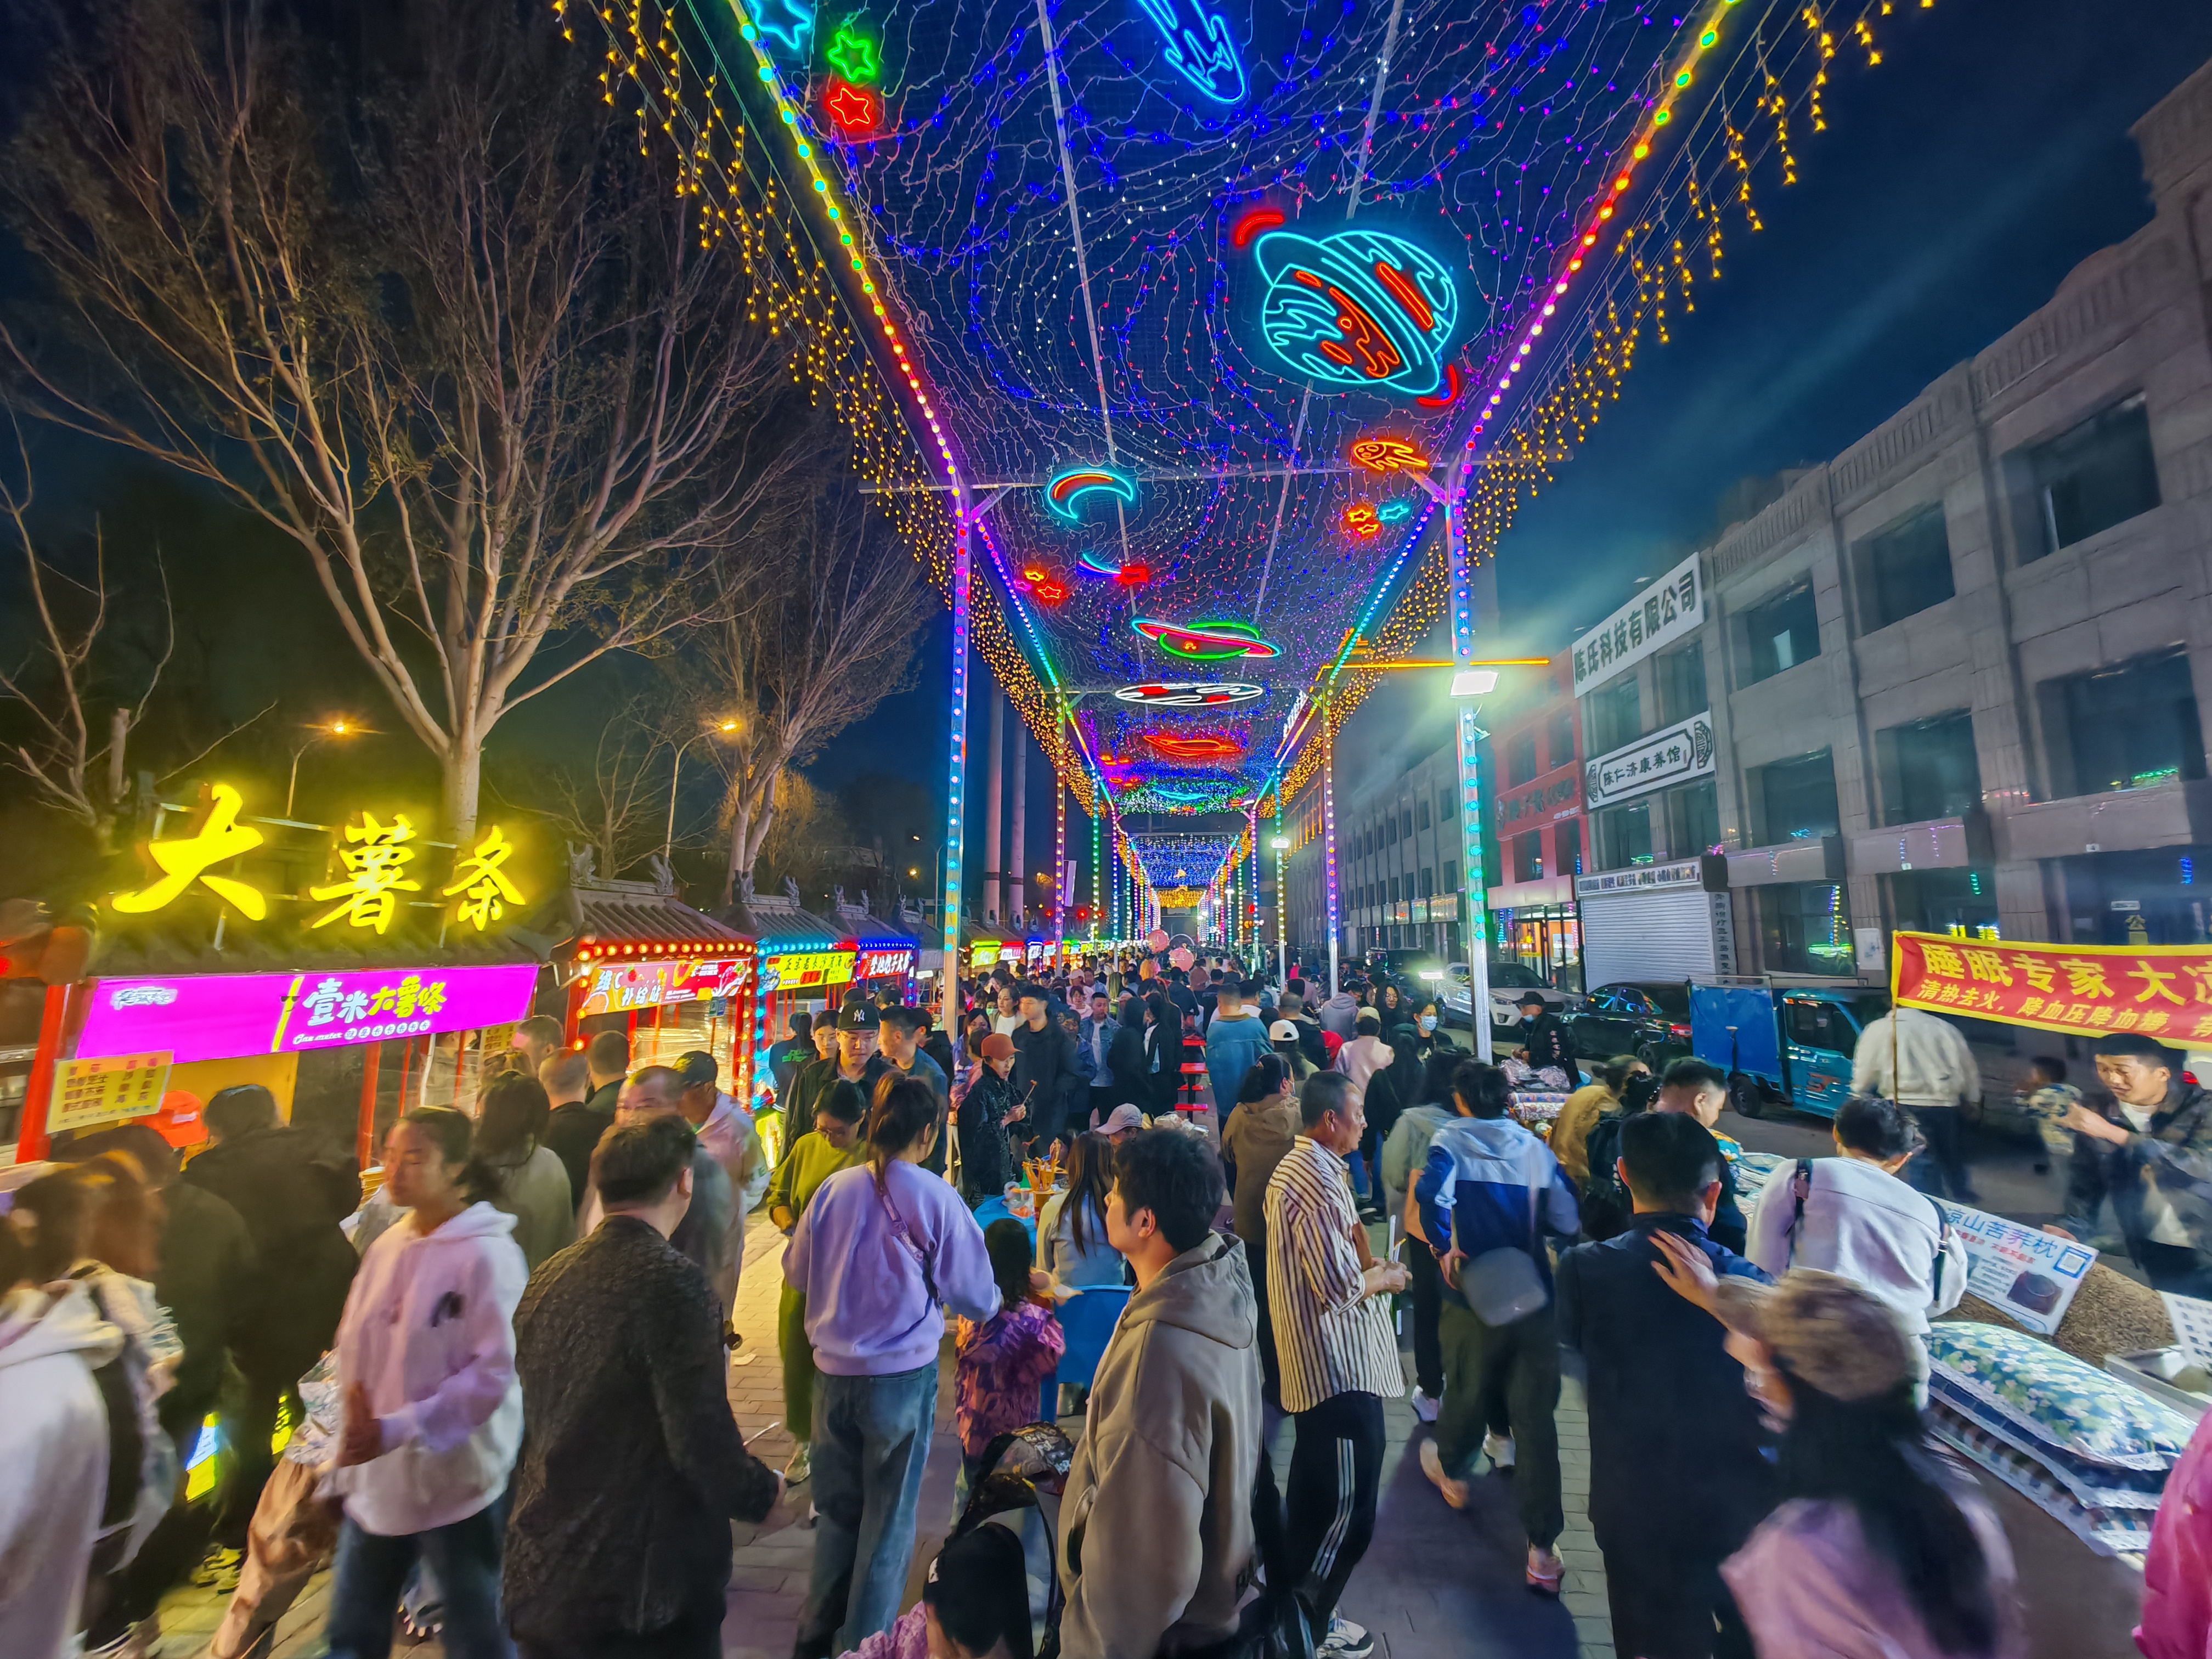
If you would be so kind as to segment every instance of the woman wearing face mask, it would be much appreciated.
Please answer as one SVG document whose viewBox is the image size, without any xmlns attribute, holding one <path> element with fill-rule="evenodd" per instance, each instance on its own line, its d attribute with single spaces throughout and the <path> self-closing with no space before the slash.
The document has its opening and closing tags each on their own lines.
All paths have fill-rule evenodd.
<svg viewBox="0 0 2212 1659">
<path fill-rule="evenodd" d="M 1413 1054 L 1424 1060 L 1437 1048 L 1440 1018 L 1440 1007 L 1433 1000 L 1420 1003 L 1413 1007 L 1410 1024 L 1401 1029 L 1399 1040 L 1410 1045 Z"/>
<path fill-rule="evenodd" d="M 393 1607 L 417 1557 L 429 1565 L 444 1593 L 443 1646 L 450 1655 L 503 1659 L 512 1651 L 500 1616 L 500 1517 L 496 1515 L 520 1446 L 523 1417 L 512 1320 L 528 1277 L 511 1216 L 493 1206 L 497 1178 L 471 1155 L 472 1123 L 465 1114 L 446 1108 L 421 1108 L 405 1114 L 387 1140 L 386 1181 L 395 1204 L 411 1212 L 368 1248 L 336 1335 L 336 1370 L 344 1410 L 332 1481 L 344 1504 L 327 1634 L 331 1656 L 386 1655 L 391 1648 Z"/>
<path fill-rule="evenodd" d="M 981 1043 L 979 1064 L 972 1069 L 953 1101 L 961 1151 L 961 1191 L 970 1209 L 992 1198 L 1002 1196 L 1012 1174 L 1012 1157 L 1006 1126 L 1024 1120 L 1026 1110 L 1018 1100 L 1011 1080 L 1017 1054 L 1011 1038 L 995 1032 Z"/>
<path fill-rule="evenodd" d="M 1915 1405 L 1917 1343 L 1894 1311 L 1873 1292 L 1837 1275 L 1800 1267 L 1770 1286 L 1737 1277 L 1717 1282 L 1707 1258 L 1688 1241 L 1656 1231 L 1650 1237 L 1668 1259 L 1654 1269 L 1680 1295 L 1705 1308 L 1727 1328 L 1726 1348 L 1745 1368 L 1747 1387 L 1782 1434 L 1776 1467 L 1784 1500 L 1721 1571 L 1760 1656 L 1820 1655 L 1825 1659 L 2021 1659 L 2027 1651 L 2008 1544 L 2000 1522 L 1978 1493 L 1941 1465 Z"/>
<path fill-rule="evenodd" d="M 788 1237 L 823 1182 L 831 1175 L 866 1161 L 860 1134 L 866 1100 L 858 1085 L 841 1078 L 834 1083 L 816 1110 L 812 1129 L 795 1141 L 774 1174 L 766 1201 L 770 1220 Z M 799 1289 L 786 1282 L 780 1289 L 778 1332 L 786 1407 L 784 1420 L 797 1445 L 783 1472 L 787 1482 L 795 1484 L 810 1478 L 813 1387 L 817 1372 L 805 1332 L 805 1297 Z"/>
</svg>

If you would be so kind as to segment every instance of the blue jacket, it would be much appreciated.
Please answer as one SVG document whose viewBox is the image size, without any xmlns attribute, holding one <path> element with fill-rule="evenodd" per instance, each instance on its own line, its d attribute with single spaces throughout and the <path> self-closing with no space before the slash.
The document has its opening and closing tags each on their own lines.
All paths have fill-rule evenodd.
<svg viewBox="0 0 2212 1659">
<path fill-rule="evenodd" d="M 1439 1257 L 1454 1247 L 1470 1258 L 1498 1248 L 1515 1248 L 1531 1254 L 1545 1282 L 1550 1282 L 1550 1264 L 1540 1239 L 1543 1231 L 1571 1237 L 1580 1225 L 1574 1188 L 1542 1139 L 1510 1118 L 1456 1117 L 1437 1130 L 1414 1191 L 1425 1236 Z M 1460 1292 L 1446 1284 L 1442 1293 L 1462 1308 L 1468 1305 Z"/>
<path fill-rule="evenodd" d="M 1772 1477 L 1759 1407 L 1744 1390 L 1742 1368 L 1723 1351 L 1724 1328 L 1710 1314 L 1677 1295 L 1653 1270 L 1661 1255 L 1650 1237 L 1661 1229 L 1692 1241 L 1705 1253 L 1717 1275 L 1771 1282 L 1762 1269 L 1712 1240 L 1696 1218 L 1679 1212 L 1637 1214 L 1627 1231 L 1605 1241 L 1564 1251 L 1556 1273 L 1559 1340 L 1582 1353 L 1585 1364 L 1591 1459 L 1589 1514 L 1602 1547 L 1614 1548 L 1626 1538 L 1697 1536 L 1715 1561 L 1734 1551 L 1772 1505 Z"/>
<path fill-rule="evenodd" d="M 1225 1121 L 1247 1073 L 1254 1063 L 1273 1051 L 1267 1036 L 1267 1023 L 1252 1013 L 1237 1018 L 1218 1017 L 1209 1026 L 1205 1041 L 1206 1062 L 1213 1097 L 1217 1126 Z"/>
<path fill-rule="evenodd" d="M 1091 1045 L 1099 1024 L 1086 1014 L 1079 1023 L 1076 1041 L 1078 1073 L 1087 1086 L 1104 1086 L 1113 1081 L 1110 1073 L 1103 1076 Z M 1109 1056 L 1121 1028 L 1119 1021 L 1109 1016 L 1103 1024 L 1103 1047 Z"/>
</svg>

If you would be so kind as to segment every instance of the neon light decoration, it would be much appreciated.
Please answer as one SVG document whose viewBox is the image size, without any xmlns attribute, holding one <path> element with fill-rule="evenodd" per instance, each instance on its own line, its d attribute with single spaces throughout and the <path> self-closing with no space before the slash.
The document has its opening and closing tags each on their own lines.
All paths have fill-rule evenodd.
<svg viewBox="0 0 2212 1659">
<path fill-rule="evenodd" d="M 881 68 L 880 52 L 876 41 L 848 22 L 839 27 L 824 57 L 844 80 L 855 84 L 872 83 L 878 78 Z"/>
<path fill-rule="evenodd" d="M 754 20 L 760 34 L 790 55 L 802 58 L 811 48 L 816 25 L 816 8 L 805 0 L 763 0 Z"/>
<path fill-rule="evenodd" d="M 1218 734 L 1203 733 L 1180 735 L 1147 731 L 1139 734 L 1140 740 L 1165 758 L 1190 763 L 1240 759 L 1245 752 L 1245 744 L 1233 738 Z"/>
<path fill-rule="evenodd" d="M 1441 393 L 1416 398 L 1416 403 L 1421 406 L 1438 409 L 1448 408 L 1456 402 L 1462 388 L 1462 376 L 1458 366 L 1455 363 L 1444 365 L 1444 387 Z"/>
<path fill-rule="evenodd" d="M 1280 210 L 1267 207 L 1255 207 L 1240 216 L 1232 228 L 1231 239 L 1232 246 L 1240 251 L 1247 247 L 1255 237 L 1265 231 L 1279 228 L 1286 222 L 1285 215 Z"/>
<path fill-rule="evenodd" d="M 1042 605 L 1056 607 L 1066 600 L 1069 594 L 1069 590 L 1063 583 L 1048 577 L 1032 583 L 1031 596 Z"/>
<path fill-rule="evenodd" d="M 1402 438 L 1385 435 L 1359 438 L 1351 444 L 1346 455 L 1352 465 L 1370 472 L 1382 474 L 1425 471 L 1434 464 L 1416 443 Z"/>
<path fill-rule="evenodd" d="M 1229 106 L 1243 101 L 1247 90 L 1245 72 L 1223 16 L 1207 11 L 1200 0 L 1138 0 L 1139 6 L 1165 41 L 1164 61 L 1205 97 Z"/>
<path fill-rule="evenodd" d="M 1148 585 L 1153 577 L 1148 564 L 1135 560 L 1123 565 L 1110 551 L 1093 549 L 1079 554 L 1076 568 L 1078 574 L 1110 579 L 1125 587 L 1134 588 Z"/>
<path fill-rule="evenodd" d="M 1384 524 L 1401 523 L 1412 515 L 1415 505 L 1411 498 L 1401 498 L 1383 504 L 1376 509 L 1376 517 Z"/>
<path fill-rule="evenodd" d="M 1443 356 L 1457 321 L 1459 296 L 1450 272 L 1442 262 L 1407 240 L 1384 232 L 1353 228 L 1316 237 L 1290 230 L 1274 230 L 1257 239 L 1255 257 L 1267 285 L 1259 325 L 1262 340 L 1293 372 L 1339 389 L 1387 389 L 1419 398 L 1433 393 L 1445 382 Z"/>
<path fill-rule="evenodd" d="M 1048 510 L 1070 525 L 1081 521 L 1080 502 L 1085 496 L 1098 491 L 1115 496 L 1126 506 L 1133 506 L 1137 495 L 1134 481 L 1117 470 L 1105 467 L 1083 467 L 1068 470 L 1054 477 L 1045 486 L 1045 501 Z"/>
<path fill-rule="evenodd" d="M 849 137 L 865 137 L 873 136 L 881 127 L 881 106 L 875 92 L 832 76 L 823 99 L 823 106 L 838 131 Z"/>
<path fill-rule="evenodd" d="M 1279 655 L 1279 647 L 1258 635 L 1249 624 L 1230 622 L 1206 622 L 1185 626 L 1154 619 L 1137 618 L 1132 623 L 1136 632 L 1172 655 L 1195 660 L 1220 660 L 1231 659 L 1268 659 Z"/>
<path fill-rule="evenodd" d="M 1148 682 L 1125 686 L 1114 692 L 1116 701 L 1139 706 L 1168 708 L 1196 708 L 1221 707 L 1255 700 L 1264 696 L 1264 687 L 1255 684 L 1234 682 Z"/>
<path fill-rule="evenodd" d="M 1346 533 L 1361 539 L 1373 538 L 1380 533 L 1381 521 L 1375 504 L 1365 501 L 1356 501 L 1347 505 L 1341 516 L 1341 526 Z"/>
</svg>

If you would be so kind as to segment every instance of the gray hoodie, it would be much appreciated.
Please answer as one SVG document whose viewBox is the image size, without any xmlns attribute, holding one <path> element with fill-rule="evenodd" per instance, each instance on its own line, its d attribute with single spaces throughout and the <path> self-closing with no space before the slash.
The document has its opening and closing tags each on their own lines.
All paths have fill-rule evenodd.
<svg viewBox="0 0 2212 1659">
<path fill-rule="evenodd" d="M 1320 1024 L 1325 1030 L 1333 1032 L 1347 1042 L 1354 1037 L 1359 1006 L 1355 996 L 1349 990 L 1340 990 L 1321 1006 L 1318 1017 Z"/>
<path fill-rule="evenodd" d="M 1255 1554 L 1250 1514 L 1261 1436 L 1261 1370 L 1255 1341 L 1255 1304 L 1243 1243 L 1212 1234 L 1170 1262 L 1157 1279 L 1133 1296 L 1096 1371 L 1086 1424 L 1070 1469 L 1060 1515 L 1059 1571 L 1067 1599 L 1060 1630 L 1066 1659 L 1152 1659 L 1164 1650 L 1211 1645 L 1232 1633 Z"/>
</svg>

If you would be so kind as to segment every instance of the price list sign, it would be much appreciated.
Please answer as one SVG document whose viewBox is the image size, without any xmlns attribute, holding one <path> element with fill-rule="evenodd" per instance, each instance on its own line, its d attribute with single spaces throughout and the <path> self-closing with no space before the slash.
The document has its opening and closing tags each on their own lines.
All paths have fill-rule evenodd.
<svg viewBox="0 0 2212 1659">
<path fill-rule="evenodd" d="M 50 1131 L 77 1130 L 115 1121 L 149 1115 L 160 1109 L 173 1055 L 168 1050 L 151 1053 L 60 1061 L 57 1066 L 47 1126 Z"/>
</svg>

